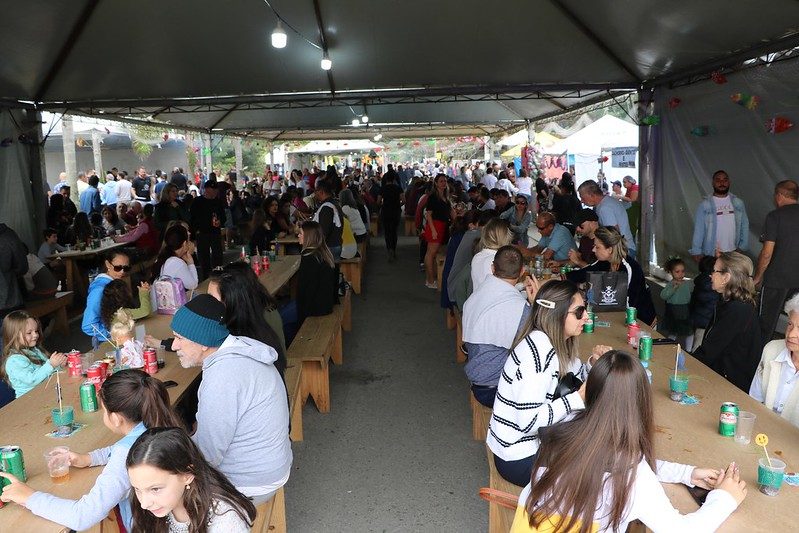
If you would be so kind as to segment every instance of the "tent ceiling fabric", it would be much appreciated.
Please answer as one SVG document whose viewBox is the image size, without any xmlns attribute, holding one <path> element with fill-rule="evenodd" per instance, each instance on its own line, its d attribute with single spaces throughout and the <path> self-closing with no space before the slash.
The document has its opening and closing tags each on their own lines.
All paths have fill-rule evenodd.
<svg viewBox="0 0 799 533">
<path fill-rule="evenodd" d="M 317 0 L 333 67 L 329 74 L 318 68 L 322 53 L 288 28 L 288 47 L 277 51 L 268 42 L 277 18 L 262 0 L 186 0 L 121 2 L 28 0 L 16 4 L 0 22 L 0 39 L 4 57 L 0 65 L 0 98 L 4 103 L 33 102 L 45 109 L 108 117 L 154 119 L 177 126 L 279 135 L 283 138 L 303 138 L 311 130 L 349 135 L 353 109 L 361 114 L 365 103 L 371 121 L 422 123 L 426 131 L 457 129 L 473 134 L 497 131 L 592 100 L 610 90 L 632 90 L 644 84 L 689 72 L 747 51 L 799 45 L 799 3 L 794 0 L 739 0 L 732 9 L 726 0 L 660 2 L 655 0 L 535 0 L 505 3 L 500 17 L 482 0 L 441 0 L 433 9 L 428 1 Z M 270 0 L 281 16 L 310 40 L 320 43 L 313 0 Z M 121 25 L 133 31 L 120 34 Z M 444 129 L 429 125 L 444 122 Z"/>
</svg>

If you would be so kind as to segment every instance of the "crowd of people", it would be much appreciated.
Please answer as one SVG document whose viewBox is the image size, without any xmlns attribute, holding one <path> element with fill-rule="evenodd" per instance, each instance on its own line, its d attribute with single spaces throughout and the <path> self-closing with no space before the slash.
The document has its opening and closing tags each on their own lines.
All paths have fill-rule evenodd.
<svg viewBox="0 0 799 533">
<path fill-rule="evenodd" d="M 175 413 L 163 385 L 135 367 L 109 377 L 99 395 L 105 426 L 121 438 L 113 447 L 69 455 L 74 467 L 106 465 L 91 492 L 76 502 L 34 490 L 11 475 L 1 499 L 25 505 L 31 512 L 78 530 L 95 524 L 119 503 L 123 522 L 133 531 L 180 531 L 206 523 L 208 531 L 246 531 L 255 517 L 255 505 L 267 500 L 288 481 L 292 460 L 285 384 L 286 349 L 306 318 L 331 313 L 342 289 L 338 262 L 358 253 L 355 244 L 367 239 L 372 213 L 381 219 L 389 262 L 397 260 L 397 235 L 402 213 L 413 219 L 419 234 L 419 262 L 428 288 L 436 288 L 436 256 L 446 250 L 440 304 L 462 312 L 465 368 L 475 400 L 493 410 L 486 439 L 501 477 L 524 488 L 520 501 L 523 523 L 538 528 L 544 518 L 569 509 L 571 520 L 618 530 L 633 521 L 707 528 L 721 523 L 747 495 L 735 464 L 723 470 L 654 461 L 652 405 L 646 373 L 634 357 L 597 345 L 583 361 L 577 341 L 597 296 L 590 281 L 595 273 L 615 275 L 626 287 L 625 305 L 637 308 L 639 319 L 678 340 L 717 373 L 799 426 L 799 393 L 792 380 L 799 362 L 799 281 L 791 267 L 799 211 L 795 181 L 781 181 L 774 190 L 775 210 L 766 218 L 758 266 L 747 256 L 749 227 L 744 202 L 730 193 L 730 177 L 722 170 L 712 176 L 713 193 L 698 205 L 690 253 L 700 274 L 689 280 L 686 260 L 670 257 L 664 266 L 670 277 L 661 292 L 666 314 L 659 318 L 635 247 L 641 196 L 632 176 L 608 189 L 603 181 L 587 180 L 577 185 L 569 172 L 554 184 L 509 165 L 478 163 L 457 168 L 417 165 L 292 170 L 286 178 L 267 170 L 263 177 L 214 172 L 187 177 L 179 167 L 170 176 L 140 168 L 131 181 L 125 171 L 110 170 L 103 181 L 92 171 L 78 175 L 79 203 L 74 202 L 64 175 L 51 192 L 43 243 L 35 258 L 56 278 L 63 275 L 55 253 L 106 238 L 133 246 L 110 251 L 89 287 L 81 328 L 96 344 L 111 338 L 127 348 L 129 363 L 144 346 L 130 335 L 133 321 L 152 312 L 151 285 L 164 275 L 189 291 L 209 277 L 208 292 L 190 299 L 174 313 L 172 339 L 145 338 L 145 343 L 177 352 L 181 365 L 202 367 L 203 375 L 193 416 Z M 66 355 L 44 349 L 41 322 L 22 309 L 25 297 L 17 278 L 28 271 L 28 252 L 11 229 L 0 224 L 0 302 L 3 306 L 1 377 L 21 397 L 65 364 Z M 297 235 L 301 256 L 296 297 L 281 303 L 267 292 L 246 262 L 223 265 L 224 247 L 241 246 L 255 256 L 274 248 L 276 238 Z M 713 489 L 699 511 L 683 516 L 674 511 L 657 481 L 673 481 Z M 154 270 L 131 290 L 127 281 L 133 262 L 154 257 Z M 783 339 L 770 341 L 783 306 L 790 320 Z"/>
</svg>

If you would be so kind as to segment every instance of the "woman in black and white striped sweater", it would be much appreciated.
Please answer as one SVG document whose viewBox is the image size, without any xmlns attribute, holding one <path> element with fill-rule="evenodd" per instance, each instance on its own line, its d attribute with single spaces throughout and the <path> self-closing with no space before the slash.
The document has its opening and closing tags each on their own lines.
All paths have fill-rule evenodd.
<svg viewBox="0 0 799 533">
<path fill-rule="evenodd" d="M 596 346 L 587 364 L 583 364 L 578 357 L 577 337 L 588 317 L 583 296 L 576 285 L 568 281 L 550 281 L 541 288 L 532 307 L 530 319 L 514 342 L 514 347 L 505 364 L 499 383 L 486 441 L 493 453 L 497 470 L 506 480 L 520 486 L 526 486 L 530 481 L 532 466 L 539 446 L 538 429 L 563 420 L 573 411 L 584 409 L 585 386 L 559 397 L 557 393 L 559 381 L 570 371 L 584 383 L 592 362 L 611 347 Z"/>
</svg>

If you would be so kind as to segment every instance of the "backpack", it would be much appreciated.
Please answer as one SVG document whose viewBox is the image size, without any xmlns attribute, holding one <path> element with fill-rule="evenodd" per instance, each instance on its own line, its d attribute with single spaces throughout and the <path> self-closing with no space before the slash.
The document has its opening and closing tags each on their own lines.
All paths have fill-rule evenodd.
<svg viewBox="0 0 799 533">
<path fill-rule="evenodd" d="M 154 296 L 157 314 L 170 315 L 174 315 L 179 308 L 187 302 L 186 292 L 183 283 L 181 279 L 167 276 L 161 276 L 155 280 L 152 288 Z"/>
</svg>

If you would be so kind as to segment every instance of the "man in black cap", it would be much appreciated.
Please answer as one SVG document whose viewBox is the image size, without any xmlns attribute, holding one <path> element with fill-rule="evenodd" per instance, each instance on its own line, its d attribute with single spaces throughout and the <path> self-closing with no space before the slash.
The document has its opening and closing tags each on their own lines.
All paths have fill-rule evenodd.
<svg viewBox="0 0 799 533">
<path fill-rule="evenodd" d="M 594 233 L 599 226 L 598 216 L 593 209 L 584 208 L 575 216 L 575 228 L 580 237 L 577 250 L 571 250 L 569 253 L 569 260 L 577 266 L 581 268 L 596 261 L 596 257 L 593 250 L 594 244 Z"/>
</svg>

